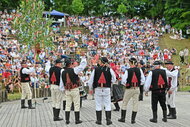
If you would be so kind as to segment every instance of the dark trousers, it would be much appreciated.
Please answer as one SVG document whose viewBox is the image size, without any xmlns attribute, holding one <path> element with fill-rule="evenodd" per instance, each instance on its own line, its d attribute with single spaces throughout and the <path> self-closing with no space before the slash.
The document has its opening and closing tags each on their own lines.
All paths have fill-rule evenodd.
<svg viewBox="0 0 190 127">
<path fill-rule="evenodd" d="M 180 62 L 183 63 L 184 63 L 184 56 L 180 56 L 180 60 L 181 58 Z"/>
<path fill-rule="evenodd" d="M 161 107 L 163 111 L 167 110 L 166 105 L 166 95 L 165 91 L 159 92 L 161 91 L 155 91 L 157 92 L 153 91 L 152 92 L 151 98 L 152 106 L 152 110 L 153 112 L 157 112 L 157 106 L 159 101 Z"/>
</svg>

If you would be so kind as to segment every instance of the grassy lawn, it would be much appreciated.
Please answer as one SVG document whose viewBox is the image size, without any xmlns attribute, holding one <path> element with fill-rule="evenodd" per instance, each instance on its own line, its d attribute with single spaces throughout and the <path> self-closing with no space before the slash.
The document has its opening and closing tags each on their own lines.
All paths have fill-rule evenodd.
<svg viewBox="0 0 190 127">
<path fill-rule="evenodd" d="M 188 47 L 189 50 L 190 48 L 190 39 L 176 40 L 172 39 L 171 40 L 169 36 L 172 36 L 169 34 L 165 34 L 164 36 L 160 38 L 160 44 L 159 44 L 161 48 L 162 49 L 166 48 L 170 49 L 174 48 L 177 49 L 177 55 L 174 55 L 172 59 L 173 61 L 176 65 L 180 65 L 180 62 L 179 51 L 185 49 L 183 48 Z"/>
<path fill-rule="evenodd" d="M 21 98 L 21 93 L 17 93 L 15 92 L 14 94 L 10 93 L 8 93 L 8 100 L 11 100 L 9 101 L 13 100 L 17 100 Z"/>
<path fill-rule="evenodd" d="M 166 48 L 170 49 L 173 48 L 177 49 L 177 55 L 173 55 L 172 57 L 172 61 L 176 64 L 175 65 L 182 67 L 181 68 L 180 70 L 181 74 L 185 72 L 186 68 L 186 65 L 182 65 L 180 62 L 179 51 L 185 49 L 183 48 L 188 47 L 189 51 L 190 49 L 190 39 L 176 40 L 172 39 L 171 40 L 169 36 L 172 36 L 169 34 L 165 34 L 164 36 L 160 38 L 160 44 L 159 44 L 161 48 L 162 49 Z M 185 86 L 184 84 L 181 80 L 184 79 L 185 79 L 185 75 L 182 75 L 180 78 L 180 84 L 181 86 L 183 83 L 183 88 L 179 89 L 182 91 L 190 91 L 190 86 Z M 189 56 L 189 60 L 190 62 L 190 58 Z"/>
</svg>

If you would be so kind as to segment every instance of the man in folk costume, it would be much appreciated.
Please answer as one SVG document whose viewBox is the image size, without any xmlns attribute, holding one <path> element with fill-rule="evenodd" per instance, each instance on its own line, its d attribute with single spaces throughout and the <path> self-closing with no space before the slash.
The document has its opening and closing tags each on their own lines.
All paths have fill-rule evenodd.
<svg viewBox="0 0 190 127">
<path fill-rule="evenodd" d="M 82 58 L 79 66 L 73 68 L 72 65 L 72 63 L 70 59 L 66 59 L 65 62 L 65 67 L 63 72 L 62 73 L 62 77 L 63 85 L 60 87 L 65 89 L 66 105 L 65 113 L 66 123 L 67 124 L 71 123 L 70 122 L 69 120 L 70 118 L 70 113 L 72 101 L 74 103 L 75 119 L 75 123 L 78 124 L 82 123 L 82 121 L 80 119 L 80 94 L 79 89 L 80 83 L 78 75 L 80 73 L 84 70 L 87 64 L 86 57 L 85 59 L 84 53 L 81 54 Z"/>
<path fill-rule="evenodd" d="M 166 99 L 166 92 L 168 89 L 167 76 L 169 76 L 173 77 L 173 74 L 166 70 L 160 69 L 161 65 L 161 63 L 160 61 L 156 61 L 152 64 L 154 65 L 154 69 L 151 71 L 149 73 L 146 80 L 144 87 L 145 93 L 146 91 L 145 95 L 148 96 L 148 91 L 150 90 L 152 91 L 151 100 L 152 109 L 153 113 L 153 118 L 149 121 L 152 122 L 157 123 L 157 105 L 159 101 L 161 107 L 163 111 L 163 117 L 162 121 L 167 122 L 167 116 Z"/>
<path fill-rule="evenodd" d="M 105 57 L 101 57 L 99 61 L 99 67 L 95 68 L 91 74 L 90 78 L 88 82 L 89 87 L 93 87 L 95 90 L 95 95 L 96 111 L 96 115 L 97 119 L 96 124 L 101 125 L 102 117 L 102 104 L 105 108 L 106 118 L 107 123 L 105 124 L 109 125 L 112 124 L 111 117 L 111 97 L 110 92 L 111 84 L 115 82 L 116 81 L 116 77 L 114 71 L 109 67 L 108 66 L 108 59 Z"/>
<path fill-rule="evenodd" d="M 35 69 L 33 67 L 29 68 L 29 67 L 26 63 L 26 61 L 22 61 L 21 64 L 22 66 L 20 71 L 20 75 L 21 79 L 20 77 L 21 83 L 22 92 L 21 101 L 21 109 L 27 108 L 30 109 L 35 109 L 35 107 L 32 107 L 32 92 L 30 88 L 30 75 L 31 73 L 35 73 Z M 28 100 L 28 107 L 25 106 L 25 101 L 26 97 Z"/>
<path fill-rule="evenodd" d="M 135 120 L 138 109 L 139 99 L 140 88 L 139 87 L 144 84 L 145 80 L 145 78 L 142 70 L 136 67 L 137 61 L 135 58 L 130 58 L 129 60 L 130 68 L 126 70 L 122 78 L 121 84 L 125 85 L 126 87 L 126 89 L 124 95 L 121 111 L 121 118 L 117 121 L 121 122 L 125 122 L 126 112 L 127 107 L 128 103 L 131 98 L 133 99 L 133 106 L 132 113 L 131 122 L 133 125 L 136 121 Z"/>
<path fill-rule="evenodd" d="M 51 87 L 50 90 L 51 88 L 52 104 L 53 110 L 53 114 L 54 118 L 53 116 L 54 121 L 59 121 L 63 120 L 63 119 L 59 117 L 60 111 L 60 107 L 62 98 L 62 94 L 63 96 L 61 89 L 60 91 L 59 87 L 61 83 L 61 79 L 60 81 L 61 75 L 62 70 L 63 72 L 62 66 L 63 60 L 60 58 L 55 61 L 55 66 L 51 67 L 49 71 L 49 82 Z"/>
<path fill-rule="evenodd" d="M 175 64 L 171 61 L 167 61 L 165 64 L 168 70 L 174 74 L 174 77 L 167 77 L 168 79 L 169 89 L 166 96 L 166 100 L 169 111 L 169 113 L 167 117 L 169 119 L 175 119 L 177 118 L 176 115 L 175 101 L 175 97 L 177 89 L 177 84 L 178 74 L 178 70 L 175 70 L 174 65 Z"/>
</svg>

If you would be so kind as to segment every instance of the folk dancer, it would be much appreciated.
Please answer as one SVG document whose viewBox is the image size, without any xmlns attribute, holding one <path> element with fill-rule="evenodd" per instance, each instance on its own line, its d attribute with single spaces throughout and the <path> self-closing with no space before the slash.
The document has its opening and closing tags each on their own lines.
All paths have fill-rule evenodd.
<svg viewBox="0 0 190 127">
<path fill-rule="evenodd" d="M 134 58 L 130 58 L 129 60 L 130 68 L 126 70 L 122 78 L 121 84 L 125 85 L 126 87 L 125 91 L 122 105 L 121 110 L 121 118 L 117 121 L 121 122 L 125 122 L 126 112 L 127 107 L 128 103 L 131 98 L 133 99 L 133 106 L 131 119 L 131 123 L 134 124 L 136 122 L 135 120 L 138 109 L 139 101 L 140 86 L 143 85 L 144 85 L 145 79 L 143 72 L 141 69 L 136 67 L 137 63 L 137 60 Z"/>
<path fill-rule="evenodd" d="M 108 59 L 105 57 L 101 57 L 99 61 L 99 64 L 100 66 L 94 69 L 91 74 L 90 78 L 88 82 L 88 84 L 91 89 L 92 86 L 95 90 L 95 94 L 96 112 L 96 117 L 97 119 L 96 124 L 101 125 L 102 117 L 102 105 L 104 105 L 105 109 L 107 125 L 108 125 L 112 124 L 111 117 L 111 97 L 110 93 L 111 89 L 111 84 L 116 82 L 116 77 L 114 71 L 109 67 L 108 66 Z"/>
</svg>

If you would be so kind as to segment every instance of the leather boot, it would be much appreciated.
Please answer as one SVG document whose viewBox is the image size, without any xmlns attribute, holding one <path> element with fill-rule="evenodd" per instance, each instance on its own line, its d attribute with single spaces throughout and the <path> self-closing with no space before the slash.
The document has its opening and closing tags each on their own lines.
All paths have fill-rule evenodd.
<svg viewBox="0 0 190 127">
<path fill-rule="evenodd" d="M 25 99 L 21 100 L 21 109 L 22 109 L 29 108 L 25 106 L 25 100 L 23 100 Z"/>
<path fill-rule="evenodd" d="M 117 102 L 115 103 L 114 104 L 114 105 L 116 109 L 112 110 L 115 111 L 119 111 L 120 109 L 118 102 Z"/>
<path fill-rule="evenodd" d="M 167 122 L 167 110 L 164 110 L 163 113 L 163 117 L 162 121 Z"/>
<path fill-rule="evenodd" d="M 75 112 L 75 124 L 79 124 L 83 122 L 80 120 L 80 112 Z"/>
<path fill-rule="evenodd" d="M 166 105 L 168 106 L 169 114 L 166 116 L 170 116 L 171 114 L 171 109 L 170 105 Z"/>
<path fill-rule="evenodd" d="M 102 123 L 101 124 L 102 118 L 102 111 L 96 111 L 96 117 L 97 119 L 96 124 L 101 125 Z"/>
<path fill-rule="evenodd" d="M 65 114 L 66 124 L 69 124 L 70 123 L 69 118 L 70 120 L 70 111 L 65 111 Z"/>
<path fill-rule="evenodd" d="M 60 121 L 64 119 L 59 117 L 60 111 L 60 109 L 56 109 L 55 107 L 55 114 L 54 121 Z"/>
<path fill-rule="evenodd" d="M 35 107 L 32 107 L 32 100 L 28 100 L 28 109 L 35 109 Z"/>
<path fill-rule="evenodd" d="M 107 123 L 105 124 L 109 125 L 112 124 L 111 117 L 111 111 L 107 111 L 105 112 L 106 114 L 106 119 Z"/>
<path fill-rule="evenodd" d="M 66 101 L 63 101 L 63 110 L 65 110 L 66 105 Z"/>
<path fill-rule="evenodd" d="M 56 110 L 55 112 L 55 107 L 53 107 L 53 119 L 55 119 L 56 115 L 55 116 Z"/>
<path fill-rule="evenodd" d="M 176 115 L 176 109 L 175 108 L 171 108 L 171 115 L 166 118 L 169 119 L 176 119 L 177 118 Z"/>
<path fill-rule="evenodd" d="M 121 122 L 125 122 L 126 112 L 126 110 L 121 110 L 121 118 L 117 121 Z"/>
<path fill-rule="evenodd" d="M 150 119 L 150 122 L 157 123 L 157 111 L 155 112 L 153 112 L 153 119 Z"/>
<path fill-rule="evenodd" d="M 134 112 L 133 110 L 131 120 L 131 124 L 137 123 L 136 122 L 135 120 L 137 112 Z"/>
</svg>

